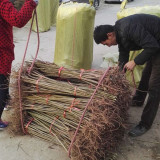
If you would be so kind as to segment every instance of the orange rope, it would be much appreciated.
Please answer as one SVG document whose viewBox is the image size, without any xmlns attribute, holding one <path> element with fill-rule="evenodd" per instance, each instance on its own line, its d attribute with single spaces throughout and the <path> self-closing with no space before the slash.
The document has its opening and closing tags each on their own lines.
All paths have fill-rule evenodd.
<svg viewBox="0 0 160 160">
<path fill-rule="evenodd" d="M 68 109 L 70 113 L 72 110 L 73 109 L 77 111 L 80 111 L 80 109 L 73 107 L 79 103 L 79 101 L 76 102 L 75 100 L 77 99 L 75 97 L 72 102 L 72 103 Z M 63 114 L 63 117 L 66 118 L 66 114 L 67 110 L 65 110 Z"/>
<path fill-rule="evenodd" d="M 25 128 L 25 130 L 26 128 L 25 133 L 28 133 L 28 128 L 32 121 L 34 121 L 34 118 L 32 118 L 27 124 Z"/>
<path fill-rule="evenodd" d="M 74 97 L 75 95 L 76 97 L 77 87 L 75 87 L 74 93 Z"/>
<path fill-rule="evenodd" d="M 53 135 L 52 131 L 52 127 L 55 122 L 59 117 L 58 115 L 56 118 L 55 116 L 55 118 L 52 122 L 50 126 L 49 133 Z"/>
<path fill-rule="evenodd" d="M 61 72 L 64 68 L 65 67 L 60 67 L 58 73 L 59 78 L 61 74 Z"/>
<path fill-rule="evenodd" d="M 131 71 L 132 80 L 134 85 L 134 90 L 132 94 L 133 95 L 135 95 L 136 91 L 136 84 L 133 71 Z"/>
<path fill-rule="evenodd" d="M 18 91 L 19 97 L 20 109 L 20 113 L 21 125 L 23 133 L 26 134 L 25 131 L 23 121 L 23 112 L 22 114 L 23 110 L 22 103 L 21 88 L 21 75 L 23 68 L 24 62 L 26 55 L 28 47 L 30 37 L 32 29 L 34 17 L 36 17 L 37 33 L 38 41 L 38 45 L 36 55 L 34 60 L 28 72 L 30 73 L 33 67 L 35 61 L 37 57 L 39 49 L 39 45 L 40 41 L 39 36 L 38 24 L 37 15 L 36 8 L 34 11 L 32 20 L 29 33 L 27 42 L 25 50 L 24 55 L 21 66 L 19 71 L 18 80 Z"/>
<path fill-rule="evenodd" d="M 45 76 L 40 76 L 40 77 L 36 82 L 36 87 L 38 94 L 39 92 L 39 86 L 38 85 L 39 81 Z"/>
<path fill-rule="evenodd" d="M 80 81 L 82 79 L 82 75 L 85 70 L 83 69 L 81 69 L 80 77 Z"/>
<path fill-rule="evenodd" d="M 46 95 L 46 104 L 48 104 L 49 99 L 51 95 Z"/>
</svg>

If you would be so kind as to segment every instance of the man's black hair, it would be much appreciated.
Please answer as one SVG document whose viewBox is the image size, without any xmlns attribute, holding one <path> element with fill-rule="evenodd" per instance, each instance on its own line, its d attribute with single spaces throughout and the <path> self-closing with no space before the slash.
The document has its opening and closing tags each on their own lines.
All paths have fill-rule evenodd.
<svg viewBox="0 0 160 160">
<path fill-rule="evenodd" d="M 108 39 L 107 33 L 113 32 L 114 30 L 114 26 L 110 25 L 101 25 L 96 27 L 95 26 L 94 35 L 94 39 L 97 44 L 101 43 L 101 42 L 106 40 L 107 39 Z"/>
</svg>

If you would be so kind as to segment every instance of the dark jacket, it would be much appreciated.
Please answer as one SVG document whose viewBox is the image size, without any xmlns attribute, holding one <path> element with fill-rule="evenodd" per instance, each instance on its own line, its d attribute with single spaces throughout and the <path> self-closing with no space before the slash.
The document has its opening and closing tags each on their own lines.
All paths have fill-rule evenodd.
<svg viewBox="0 0 160 160">
<path fill-rule="evenodd" d="M 155 54 L 160 54 L 160 19 L 156 16 L 145 14 L 136 14 L 121 19 L 116 22 L 115 27 L 116 39 L 118 44 L 119 50 L 119 62 L 122 67 L 128 62 L 129 58 L 129 51 L 133 51 L 137 50 L 144 49 L 134 60 L 137 65 L 141 65 L 148 61 Z"/>
</svg>

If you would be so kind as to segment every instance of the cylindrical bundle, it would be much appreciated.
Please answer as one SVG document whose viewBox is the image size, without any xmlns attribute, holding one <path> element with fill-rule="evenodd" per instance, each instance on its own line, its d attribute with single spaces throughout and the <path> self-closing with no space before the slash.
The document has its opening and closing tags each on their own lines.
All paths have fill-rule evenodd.
<svg viewBox="0 0 160 160">
<path fill-rule="evenodd" d="M 65 66 L 67 68 L 74 68 L 79 69 L 83 68 L 86 69 L 90 69 L 92 64 L 93 54 L 93 33 L 94 25 L 95 11 L 94 7 L 90 6 L 89 4 L 81 3 L 76 3 L 70 2 L 65 4 L 61 4 L 58 10 L 57 16 L 56 31 L 56 41 L 55 48 L 54 61 L 57 65 L 61 66 Z"/>
<path fill-rule="evenodd" d="M 93 86 L 96 86 L 100 76 L 103 74 L 104 70 L 88 70 L 80 69 L 82 70 L 68 69 L 64 68 L 54 64 L 54 63 L 52 64 L 40 61 L 36 61 L 35 67 L 40 73 L 44 74 L 48 77 L 52 77 L 53 78 L 57 77 L 58 78 L 67 79 L 72 82 L 75 78 L 79 83 L 86 83 Z M 30 63 L 26 64 L 29 66 L 32 64 Z"/>
<path fill-rule="evenodd" d="M 70 119 L 71 118 L 77 124 L 79 121 L 79 117 L 82 115 L 84 108 L 86 105 L 88 101 L 88 99 L 78 98 L 73 98 L 69 96 L 59 95 L 58 94 L 59 100 L 57 101 L 56 99 L 57 95 L 39 95 L 35 95 L 31 96 L 27 96 L 23 97 L 22 102 L 23 100 L 23 108 L 28 112 L 36 111 L 37 112 L 47 114 L 51 114 L 54 116 L 58 116 L 58 117 Z M 85 118 L 86 120 L 87 118 L 87 114 Z"/>
<path fill-rule="evenodd" d="M 37 137 L 60 145 L 67 151 L 71 142 L 74 133 L 84 110 L 95 88 L 88 88 L 88 80 L 85 84 L 85 78 L 82 84 L 78 76 L 74 80 L 76 85 L 81 88 L 76 96 L 73 92 L 70 92 L 74 87 L 66 81 L 67 77 L 67 72 L 65 72 L 65 79 L 61 78 L 46 76 L 45 73 L 48 74 L 47 69 L 43 70 L 43 74 L 40 74 L 40 67 L 35 68 L 40 64 L 40 61 L 36 61 L 33 69 L 31 73 L 27 73 L 28 63 L 23 70 L 21 77 L 21 92 L 24 122 L 24 127 L 27 133 Z M 98 160 L 104 158 L 110 152 L 114 152 L 119 143 L 123 137 L 127 120 L 127 113 L 130 96 L 129 84 L 126 80 L 124 75 L 115 68 L 111 68 L 104 78 L 97 93 L 93 97 L 93 99 L 89 105 L 86 113 L 82 122 L 71 151 L 71 158 L 74 160 Z M 17 80 L 13 87 L 14 96 L 12 105 L 19 106 L 17 91 Z M 94 82 L 94 84 L 99 83 L 99 79 L 103 76 L 102 71 L 98 71 L 100 72 Z M 84 76 L 88 76 L 88 79 L 92 77 L 88 74 L 99 73 L 94 71 L 89 72 Z M 59 67 L 50 63 L 52 67 L 58 68 Z M 81 73 L 78 70 L 70 70 L 75 72 Z M 41 62 L 43 67 L 44 62 Z M 17 78 L 19 76 L 15 73 Z"/>
<path fill-rule="evenodd" d="M 64 96 L 66 95 L 74 97 L 88 98 L 91 97 L 92 94 L 94 90 L 94 88 L 90 88 L 90 86 L 84 84 L 78 83 L 80 84 L 75 83 L 71 83 L 67 81 L 63 81 L 58 79 L 54 79 L 47 77 L 46 77 L 38 72 L 34 71 L 30 74 L 21 76 L 21 83 L 23 83 L 22 89 L 24 94 L 28 95 L 33 94 L 31 95 L 38 93 L 47 94 L 64 95 Z M 113 100 L 115 99 L 115 97 L 100 89 L 99 89 L 95 95 L 96 98 L 107 97 Z"/>
</svg>

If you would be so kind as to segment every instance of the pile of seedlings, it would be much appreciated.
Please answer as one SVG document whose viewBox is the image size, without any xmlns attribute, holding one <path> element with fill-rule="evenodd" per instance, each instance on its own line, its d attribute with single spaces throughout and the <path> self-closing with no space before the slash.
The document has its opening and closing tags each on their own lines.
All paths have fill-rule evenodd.
<svg viewBox="0 0 160 160">
<path fill-rule="evenodd" d="M 12 100 L 12 106 L 16 106 L 17 117 L 22 117 L 22 122 L 18 124 L 15 128 L 24 128 L 26 134 L 29 134 L 34 136 L 51 142 L 60 145 L 68 152 L 68 150 L 81 117 L 87 104 L 91 97 L 93 98 L 86 111 L 72 147 L 71 148 L 71 160 L 103 160 L 110 152 L 114 152 L 117 148 L 124 135 L 128 117 L 127 112 L 131 93 L 129 85 L 124 74 L 120 72 L 117 68 L 109 68 L 101 84 L 99 84 L 101 78 L 104 74 L 105 70 L 83 70 L 67 69 L 54 64 L 37 60 L 30 74 L 27 69 L 31 66 L 31 63 L 27 61 L 20 77 L 21 90 L 19 97 L 18 84 L 18 80 L 19 72 L 14 71 L 12 78 L 13 80 L 12 89 L 13 93 Z M 94 92 L 98 84 L 99 86 L 98 91 Z M 22 105 L 19 108 L 21 101 Z M 16 118 L 20 121 L 20 118 Z"/>
</svg>

